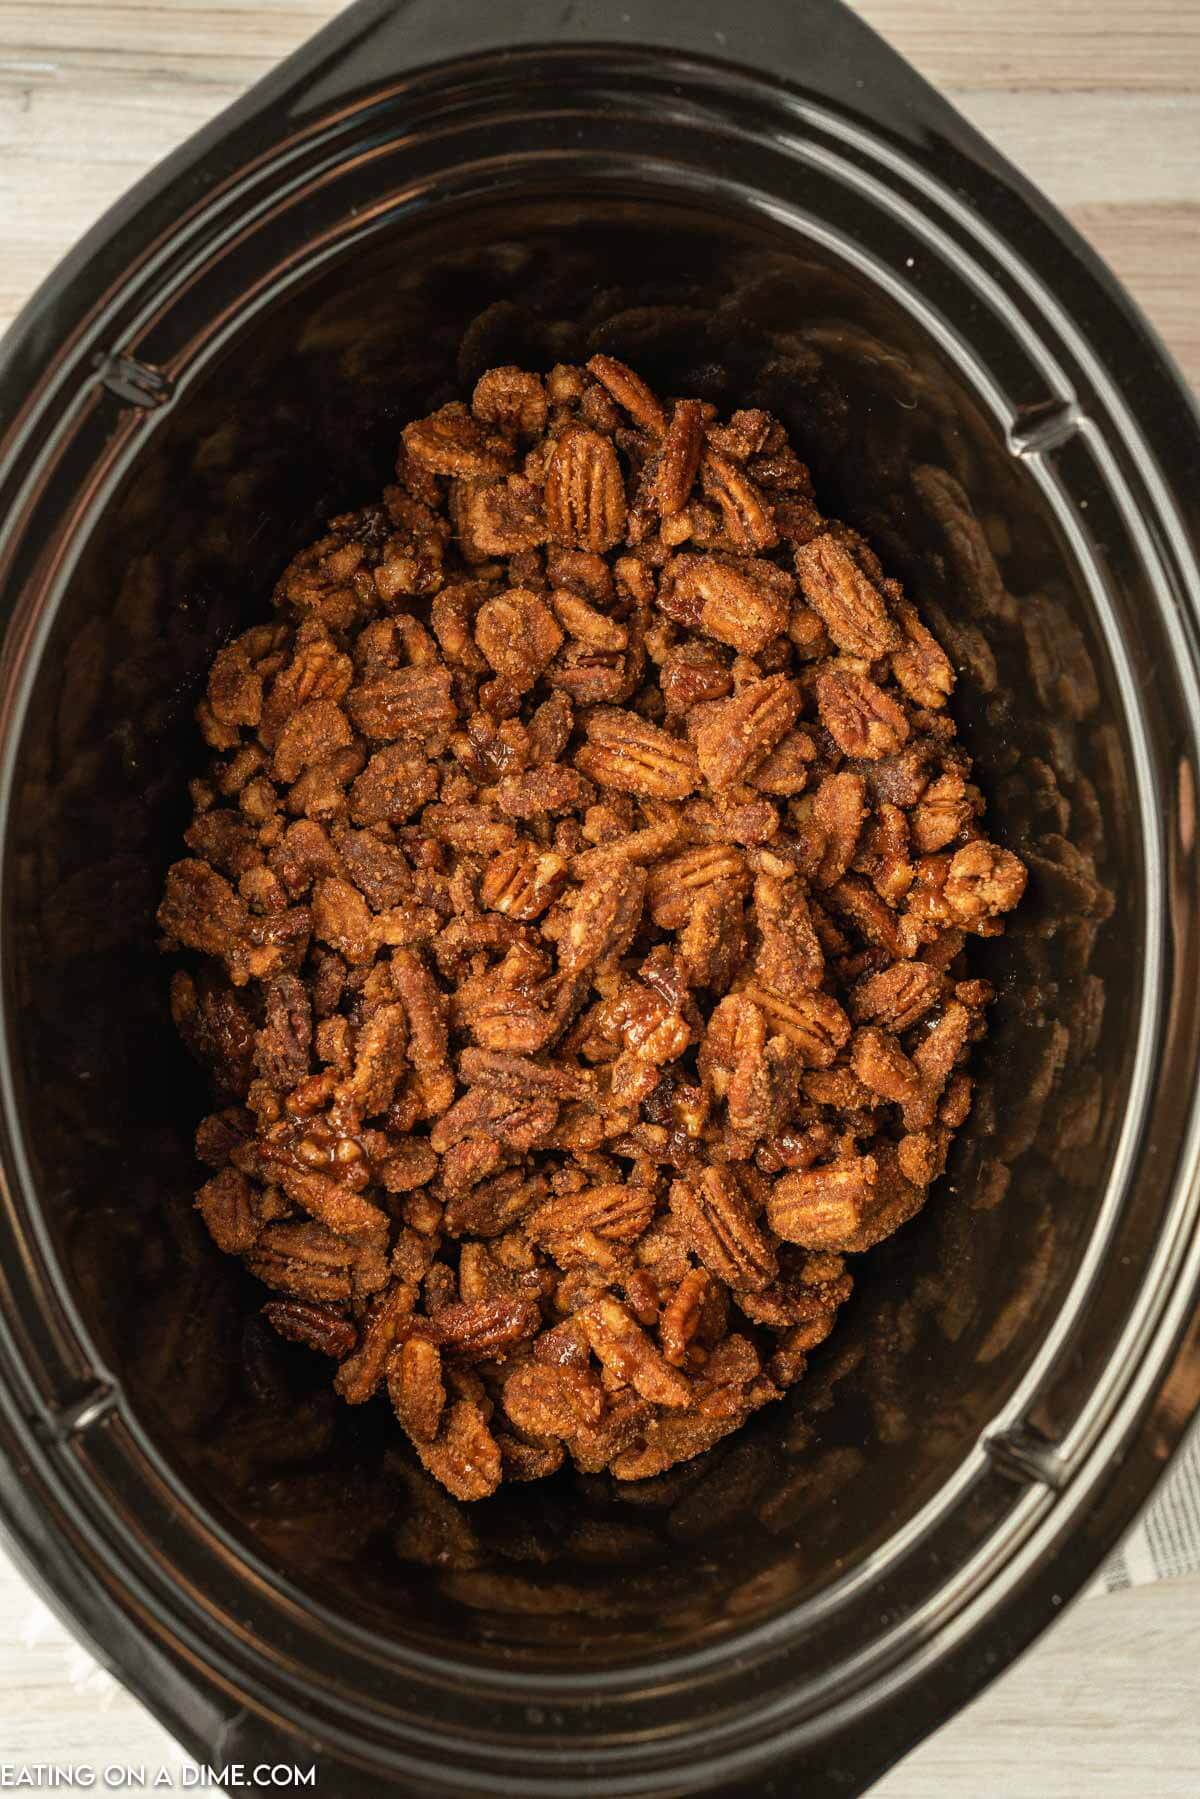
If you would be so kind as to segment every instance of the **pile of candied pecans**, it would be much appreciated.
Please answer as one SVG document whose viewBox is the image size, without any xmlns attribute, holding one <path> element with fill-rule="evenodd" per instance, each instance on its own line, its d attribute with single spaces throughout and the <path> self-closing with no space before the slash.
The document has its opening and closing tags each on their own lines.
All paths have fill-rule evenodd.
<svg viewBox="0 0 1200 1799">
<path fill-rule="evenodd" d="M 639 1480 L 709 1448 L 797 1379 L 852 1288 L 845 1257 L 871 1248 L 918 1212 L 972 1103 L 965 1063 L 992 994 L 964 965 L 968 936 L 995 936 L 1026 885 L 1023 863 L 980 833 L 981 798 L 945 707 L 955 681 L 947 656 L 857 533 L 817 512 L 808 472 L 771 415 L 658 397 L 620 361 L 596 355 L 585 368 L 490 369 L 472 395 L 406 427 L 393 488 L 298 556 L 277 584 L 274 622 L 252 627 L 218 653 L 197 716 L 213 756 L 158 914 L 168 950 L 192 952 L 171 983 L 175 1024 L 212 1078 L 220 1108 L 199 1126 L 197 1152 L 214 1173 L 197 1200 L 213 1239 L 275 1292 L 264 1312 L 277 1331 L 335 1359 L 334 1388 L 351 1405 L 386 1390 L 422 1464 L 462 1500 L 561 1466 Z"/>
</svg>

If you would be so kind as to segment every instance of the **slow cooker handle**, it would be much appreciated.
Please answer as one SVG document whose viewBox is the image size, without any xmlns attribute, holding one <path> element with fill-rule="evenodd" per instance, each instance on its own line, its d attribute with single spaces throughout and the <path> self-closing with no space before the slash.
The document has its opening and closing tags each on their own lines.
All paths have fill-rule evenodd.
<svg viewBox="0 0 1200 1799">
<path fill-rule="evenodd" d="M 494 0 L 357 0 L 262 82 L 240 103 L 257 111 L 262 100 L 284 105 L 296 123 L 393 78 L 437 64 L 475 56 L 514 54 L 538 46 L 637 47 L 735 65 L 868 120 L 885 132 L 928 150 L 934 138 L 969 152 L 975 160 L 1003 167 L 993 150 L 934 88 L 841 0 L 738 0 L 734 7 L 706 0 Z"/>
</svg>

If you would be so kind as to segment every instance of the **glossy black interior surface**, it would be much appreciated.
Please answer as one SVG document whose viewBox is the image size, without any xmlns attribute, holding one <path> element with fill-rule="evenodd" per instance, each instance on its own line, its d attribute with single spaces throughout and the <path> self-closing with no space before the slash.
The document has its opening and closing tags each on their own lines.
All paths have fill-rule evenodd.
<svg viewBox="0 0 1200 1799">
<path fill-rule="evenodd" d="M 195 1490 L 259 1541 L 269 1560 L 378 1631 L 411 1633 L 470 1654 L 492 1647 L 535 1659 L 661 1651 L 730 1632 L 768 1615 L 878 1548 L 948 1477 L 996 1415 L 1061 1300 L 1089 1232 L 1127 1083 L 1141 968 L 1120 946 L 1140 937 L 1137 827 L 1126 796 L 1121 718 L 1103 645 L 1053 523 L 998 431 L 931 342 L 850 271 L 781 235 L 648 200 L 601 206 L 562 201 L 461 214 L 325 273 L 235 340 L 163 416 L 91 534 L 52 631 L 22 753 L 13 837 L 27 992 L 21 1050 L 32 1149 L 89 1325 L 136 1409 Z M 961 673 L 955 710 L 989 796 L 993 831 L 1035 858 L 1031 897 L 1005 938 L 978 948 L 977 963 L 1002 989 L 974 1118 L 950 1172 L 917 1223 L 861 1263 L 855 1304 L 795 1394 L 706 1458 L 639 1488 L 570 1476 L 459 1508 L 420 1475 L 381 1399 L 356 1415 L 330 1407 L 325 1365 L 276 1343 L 255 1318 L 262 1291 L 211 1250 L 189 1204 L 198 1177 L 189 1142 L 205 1096 L 166 1019 L 168 968 L 156 954 L 152 907 L 186 815 L 186 777 L 203 758 L 189 712 L 214 647 L 266 611 L 273 577 L 330 513 L 366 502 L 387 481 L 401 423 L 467 388 L 493 362 L 574 360 L 602 348 L 632 361 L 664 389 L 771 407 L 788 421 L 828 508 L 854 520 L 943 628 Z M 1123 867 L 1119 919 L 1097 932 L 1112 902 L 1104 880 Z"/>
</svg>

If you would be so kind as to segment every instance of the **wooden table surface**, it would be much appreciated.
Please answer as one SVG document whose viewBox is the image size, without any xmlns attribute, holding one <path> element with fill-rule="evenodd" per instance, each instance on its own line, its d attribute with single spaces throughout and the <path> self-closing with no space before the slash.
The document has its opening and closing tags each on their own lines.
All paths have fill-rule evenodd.
<svg viewBox="0 0 1200 1799">
<path fill-rule="evenodd" d="M 1196 387 L 1200 381 L 1200 0 L 891 0 L 860 0 L 859 9 L 1067 212 L 1132 289 Z M 80 233 L 136 178 L 338 10 L 323 0 L 0 0 L 0 329 Z M 1098 1799 L 1200 1794 L 1200 1578 L 1079 1601 L 1021 1662 L 876 1787 L 877 1799 Z M 134 1701 L 89 1665 L 11 1571 L 0 1564 L 0 1767 L 36 1763 L 172 1762 L 167 1738 Z"/>
</svg>

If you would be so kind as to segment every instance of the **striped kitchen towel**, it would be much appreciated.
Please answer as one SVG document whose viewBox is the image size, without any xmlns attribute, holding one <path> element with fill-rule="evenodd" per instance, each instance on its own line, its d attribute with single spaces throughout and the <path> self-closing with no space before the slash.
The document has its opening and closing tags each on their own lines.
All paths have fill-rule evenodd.
<svg viewBox="0 0 1200 1799">
<path fill-rule="evenodd" d="M 1141 1517 L 1103 1569 L 1096 1588 L 1107 1592 L 1200 1571 L 1200 1430 L 1193 1431 Z"/>
</svg>

